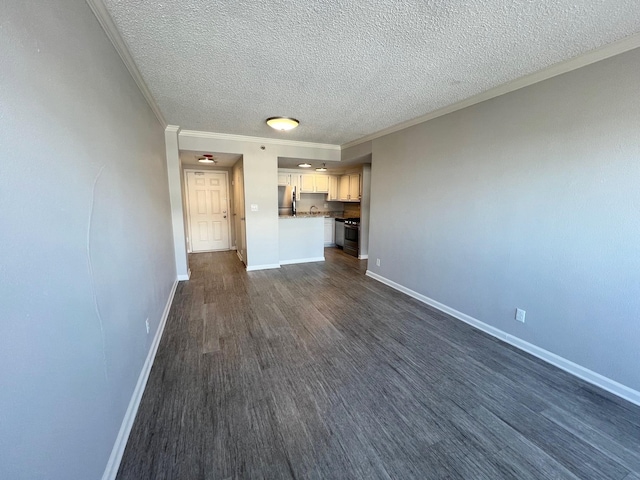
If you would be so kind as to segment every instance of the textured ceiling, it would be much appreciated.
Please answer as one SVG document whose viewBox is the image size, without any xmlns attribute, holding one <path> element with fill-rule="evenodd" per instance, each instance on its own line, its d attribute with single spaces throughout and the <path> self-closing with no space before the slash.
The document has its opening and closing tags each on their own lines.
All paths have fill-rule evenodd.
<svg viewBox="0 0 640 480">
<path fill-rule="evenodd" d="M 351 2 L 344 0 L 289 0 L 212 2 L 208 0 L 103 0 L 167 121 L 186 129 L 336 144 L 342 144 L 433 111 L 640 31 L 638 0 L 372 0 Z M 275 114 L 299 118 L 301 126 L 285 134 L 271 130 L 263 121 Z"/>
</svg>

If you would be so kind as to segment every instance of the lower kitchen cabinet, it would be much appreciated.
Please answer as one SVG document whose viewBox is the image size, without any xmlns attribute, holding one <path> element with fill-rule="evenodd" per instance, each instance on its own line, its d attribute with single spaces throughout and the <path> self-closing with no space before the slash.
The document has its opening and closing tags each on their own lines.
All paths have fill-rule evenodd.
<svg viewBox="0 0 640 480">
<path fill-rule="evenodd" d="M 324 218 L 324 243 L 325 247 L 328 246 L 335 246 L 335 235 L 334 224 L 335 220 L 332 218 Z"/>
</svg>

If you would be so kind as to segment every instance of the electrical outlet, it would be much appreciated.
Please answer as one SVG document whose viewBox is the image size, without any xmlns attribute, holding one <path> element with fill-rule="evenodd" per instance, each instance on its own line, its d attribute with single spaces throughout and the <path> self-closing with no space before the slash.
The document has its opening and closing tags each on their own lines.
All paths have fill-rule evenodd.
<svg viewBox="0 0 640 480">
<path fill-rule="evenodd" d="M 258 205 L 256 204 L 251 204 L 250 207 L 252 212 L 257 212 L 258 210 Z"/>
<path fill-rule="evenodd" d="M 376 266 L 380 266 L 381 262 L 379 258 L 377 258 L 376 261 Z"/>
<path fill-rule="evenodd" d="M 326 203 L 324 203 L 324 208 L 328 208 L 328 204 Z"/>
<path fill-rule="evenodd" d="M 148 335 L 150 331 L 149 319 L 147 318 L 145 322 L 146 326 L 146 331 Z"/>
<path fill-rule="evenodd" d="M 519 321 L 520 322 L 525 323 L 525 319 L 526 311 L 518 308 L 516 310 L 515 316 L 515 320 Z"/>
</svg>

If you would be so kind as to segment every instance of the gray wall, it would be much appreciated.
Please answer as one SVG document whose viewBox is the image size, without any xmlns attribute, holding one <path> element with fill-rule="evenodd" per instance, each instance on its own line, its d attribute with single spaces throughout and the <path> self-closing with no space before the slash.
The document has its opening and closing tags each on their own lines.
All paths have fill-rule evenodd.
<svg viewBox="0 0 640 480">
<path fill-rule="evenodd" d="M 371 271 L 632 388 L 640 391 L 640 135 L 640 50 L 635 50 L 373 141 L 372 190 L 369 265 Z M 513 319 L 516 306 L 528 311 L 525 325 Z M 381 267 L 375 267 L 375 258 L 381 258 Z"/>
<path fill-rule="evenodd" d="M 341 150 L 341 161 L 346 162 L 350 164 L 359 163 L 369 163 L 371 158 L 372 150 L 372 141 L 365 141 L 367 142 L 360 143 L 354 146 L 348 146 Z"/>
<path fill-rule="evenodd" d="M 84 0 L 52 0 L 0 2 L 0 20 L 0 254 L 0 479 L 94 479 L 101 478 L 175 278 L 163 130 Z M 146 333 L 145 320 L 149 317 L 151 333 Z"/>
</svg>

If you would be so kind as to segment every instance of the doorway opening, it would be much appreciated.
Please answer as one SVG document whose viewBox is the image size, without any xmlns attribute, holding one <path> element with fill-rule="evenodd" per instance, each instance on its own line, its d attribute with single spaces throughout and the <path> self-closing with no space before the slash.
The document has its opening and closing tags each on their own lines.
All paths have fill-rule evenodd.
<svg viewBox="0 0 640 480">
<path fill-rule="evenodd" d="M 230 250 L 231 240 L 229 215 L 228 176 L 226 171 L 207 171 L 185 170 L 187 234 L 190 251 L 194 253 L 225 250 Z"/>
<path fill-rule="evenodd" d="M 206 153 L 190 151 L 181 151 L 180 156 L 182 171 L 182 190 L 185 234 L 188 253 L 197 253 L 231 250 L 236 250 L 241 261 L 246 264 L 246 231 L 244 227 L 244 178 L 242 168 L 242 155 L 225 153 Z M 200 159 L 207 159 L 207 164 L 199 163 Z"/>
</svg>

